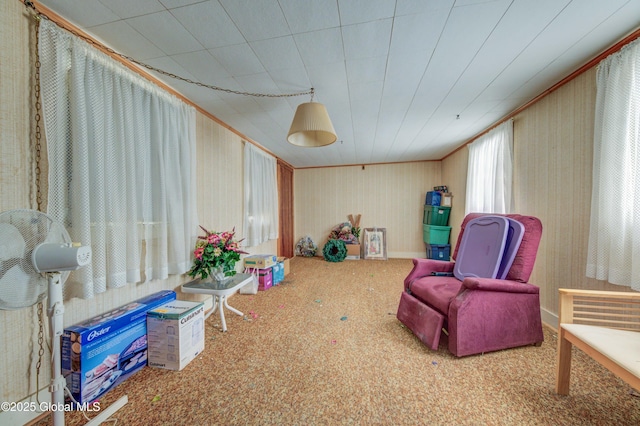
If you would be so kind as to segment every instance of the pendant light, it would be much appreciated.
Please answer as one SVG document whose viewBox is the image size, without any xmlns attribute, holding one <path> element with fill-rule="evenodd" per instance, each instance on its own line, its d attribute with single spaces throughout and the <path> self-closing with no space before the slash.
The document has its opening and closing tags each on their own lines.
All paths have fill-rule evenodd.
<svg viewBox="0 0 640 426">
<path fill-rule="evenodd" d="M 334 128 L 324 105 L 317 102 L 313 102 L 314 90 L 312 87 L 311 92 L 311 101 L 307 103 L 303 103 L 298 106 L 291 125 L 287 138 L 288 142 L 294 145 L 305 147 L 319 147 L 329 145 L 335 142 L 337 138 Z"/>
</svg>

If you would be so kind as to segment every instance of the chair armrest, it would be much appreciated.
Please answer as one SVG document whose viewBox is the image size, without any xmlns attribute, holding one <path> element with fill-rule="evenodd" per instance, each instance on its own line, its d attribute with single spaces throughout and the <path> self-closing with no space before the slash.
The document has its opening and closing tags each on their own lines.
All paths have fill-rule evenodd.
<svg viewBox="0 0 640 426">
<path fill-rule="evenodd" d="M 516 293 L 539 294 L 539 287 L 533 285 L 515 281 L 485 278 L 468 277 L 463 280 L 463 285 L 461 292 L 465 289 L 473 290 L 512 293 Z"/>
<path fill-rule="evenodd" d="M 436 260 L 432 259 L 414 258 L 413 260 L 414 266 L 411 272 L 407 276 L 404 281 L 405 289 L 407 288 L 412 281 L 418 278 L 431 275 L 432 272 L 453 272 L 454 267 L 454 263 L 446 261 Z"/>
<path fill-rule="evenodd" d="M 568 324 L 575 323 L 588 324 L 621 329 L 640 331 L 640 292 L 607 291 L 559 288 L 559 305 L 558 320 L 559 324 L 567 323 Z"/>
<path fill-rule="evenodd" d="M 640 292 L 627 292 L 569 289 L 560 288 L 559 294 L 557 368 L 555 393 L 566 395 L 569 391 L 572 346 L 574 345 L 635 389 L 640 391 L 640 377 L 636 358 L 629 359 L 626 355 L 637 353 L 640 342 Z"/>
<path fill-rule="evenodd" d="M 558 291 L 561 297 L 564 295 L 573 296 L 579 296 L 585 298 L 597 298 L 595 299 L 609 298 L 622 299 L 640 301 L 640 292 L 606 291 L 595 290 L 575 289 L 560 288 Z"/>
</svg>

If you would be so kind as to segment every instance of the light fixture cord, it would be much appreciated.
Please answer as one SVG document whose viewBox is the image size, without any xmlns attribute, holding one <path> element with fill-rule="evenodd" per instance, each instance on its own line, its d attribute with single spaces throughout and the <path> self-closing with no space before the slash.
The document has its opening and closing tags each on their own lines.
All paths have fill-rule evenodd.
<svg viewBox="0 0 640 426">
<path fill-rule="evenodd" d="M 313 96 L 313 88 L 305 91 L 283 94 L 260 93 L 252 92 L 247 92 L 224 88 L 218 86 L 207 84 L 189 79 L 163 70 L 142 62 L 134 58 L 118 52 L 111 48 L 103 45 L 99 43 L 87 36 L 79 33 L 73 29 L 67 28 L 57 22 L 52 21 L 59 27 L 67 31 L 99 49 L 138 65 L 151 71 L 154 71 L 165 76 L 202 87 L 231 94 L 255 97 L 282 98 L 309 95 Z M 39 11 L 31 1 L 25 0 L 24 2 L 25 6 L 32 8 L 37 16 L 49 19 L 46 15 Z"/>
<path fill-rule="evenodd" d="M 35 25 L 35 47 L 33 91 L 34 97 L 34 136 L 32 140 L 32 159 L 34 164 L 32 170 L 34 175 L 35 199 L 31 196 L 31 202 L 35 202 L 35 207 L 38 211 L 42 211 L 43 206 L 42 185 L 42 170 L 41 166 L 42 154 L 42 134 L 40 125 L 41 119 L 40 86 L 40 74 L 39 41 L 40 14 L 36 12 L 34 15 Z M 38 347 L 38 357 L 36 363 L 36 400 L 39 406 L 39 391 L 40 389 L 39 380 L 44 352 L 45 339 L 44 338 L 44 303 L 41 301 L 36 304 L 36 311 L 38 323 L 38 335 L 37 339 Z M 25 6 L 35 9 L 31 1 L 25 0 Z"/>
</svg>

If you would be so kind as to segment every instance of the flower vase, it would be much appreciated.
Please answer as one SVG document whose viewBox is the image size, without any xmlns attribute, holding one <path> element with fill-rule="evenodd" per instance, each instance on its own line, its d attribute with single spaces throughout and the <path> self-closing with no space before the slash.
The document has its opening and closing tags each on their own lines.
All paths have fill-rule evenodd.
<svg viewBox="0 0 640 426">
<path fill-rule="evenodd" d="M 216 267 L 218 268 L 213 269 L 211 275 L 212 279 L 219 282 L 223 282 L 227 280 L 232 277 L 225 276 L 224 268 L 222 266 Z"/>
</svg>

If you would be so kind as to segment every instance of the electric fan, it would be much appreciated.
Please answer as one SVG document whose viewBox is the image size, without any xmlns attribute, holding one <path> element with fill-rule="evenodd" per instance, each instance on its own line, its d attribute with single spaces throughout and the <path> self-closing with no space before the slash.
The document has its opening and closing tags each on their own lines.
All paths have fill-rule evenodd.
<svg viewBox="0 0 640 426">
<path fill-rule="evenodd" d="M 60 337 L 63 332 L 63 285 L 68 277 L 70 271 L 86 265 L 91 261 L 91 251 L 90 247 L 72 243 L 65 228 L 46 214 L 38 211 L 25 209 L 7 211 L 0 214 L 0 309 L 13 310 L 31 306 L 48 297 L 47 311 L 49 319 L 52 356 L 50 390 L 54 407 L 61 407 L 64 403 L 65 380 L 61 373 L 60 346 Z M 54 425 L 64 425 L 64 409 L 56 409 L 53 414 Z"/>
</svg>

